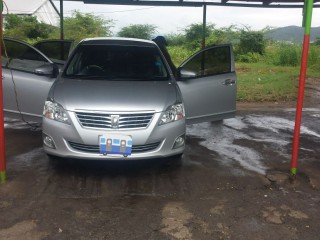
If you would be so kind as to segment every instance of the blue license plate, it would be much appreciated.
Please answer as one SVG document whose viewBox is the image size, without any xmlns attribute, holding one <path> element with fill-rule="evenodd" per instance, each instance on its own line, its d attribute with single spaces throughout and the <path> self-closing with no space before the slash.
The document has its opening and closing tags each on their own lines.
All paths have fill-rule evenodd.
<svg viewBox="0 0 320 240">
<path fill-rule="evenodd" d="M 109 154 L 113 154 L 127 156 L 131 155 L 132 149 L 132 137 L 127 135 L 105 134 L 107 135 L 103 135 L 99 136 L 99 146 L 100 154 L 106 155 Z"/>
</svg>

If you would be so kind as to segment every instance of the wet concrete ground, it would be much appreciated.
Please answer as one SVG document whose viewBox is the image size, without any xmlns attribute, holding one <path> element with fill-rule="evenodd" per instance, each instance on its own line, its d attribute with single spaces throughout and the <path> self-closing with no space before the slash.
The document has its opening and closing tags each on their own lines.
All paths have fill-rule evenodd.
<svg viewBox="0 0 320 240">
<path fill-rule="evenodd" d="M 250 110 L 238 111 L 237 118 L 217 123 L 206 123 L 189 126 L 186 151 L 181 161 L 171 159 L 127 162 L 107 162 L 68 160 L 56 161 L 50 160 L 42 150 L 41 131 L 32 129 L 20 122 L 6 120 L 7 183 L 0 186 L 0 239 L 172 239 L 301 239 L 316 240 L 320 239 L 320 163 L 319 159 L 320 127 L 320 109 L 305 108 L 301 136 L 297 178 L 291 183 L 289 179 L 292 140 L 295 111 L 289 108 L 275 111 L 270 109 L 266 111 Z"/>
</svg>

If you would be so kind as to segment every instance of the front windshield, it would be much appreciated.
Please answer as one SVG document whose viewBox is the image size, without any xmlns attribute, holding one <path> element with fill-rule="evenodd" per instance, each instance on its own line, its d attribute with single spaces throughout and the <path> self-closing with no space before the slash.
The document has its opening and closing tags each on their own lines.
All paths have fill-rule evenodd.
<svg viewBox="0 0 320 240">
<path fill-rule="evenodd" d="M 168 80 L 168 73 L 158 49 L 155 47 L 127 46 L 113 45 L 81 45 L 73 56 L 65 71 L 64 76 L 68 78 L 94 79 L 111 80 Z"/>
</svg>

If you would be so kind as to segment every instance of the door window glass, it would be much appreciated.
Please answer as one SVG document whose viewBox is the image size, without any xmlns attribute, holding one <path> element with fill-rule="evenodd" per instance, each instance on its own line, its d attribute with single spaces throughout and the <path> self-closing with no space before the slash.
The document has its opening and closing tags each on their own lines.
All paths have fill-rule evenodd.
<svg viewBox="0 0 320 240">
<path fill-rule="evenodd" d="M 4 48 L 2 52 L 2 57 L 4 60 L 2 61 L 2 65 L 8 67 L 12 69 L 30 72 L 35 72 L 35 69 L 47 63 L 48 63 L 47 59 L 44 57 L 38 52 L 29 46 L 22 43 L 8 40 L 4 40 Z"/>
<path fill-rule="evenodd" d="M 64 40 L 65 41 L 56 40 L 53 40 L 49 41 L 44 41 L 36 43 L 34 46 L 38 49 L 43 53 L 55 63 L 62 64 L 66 61 L 69 55 L 69 51 L 70 51 L 72 45 L 72 41 L 68 41 Z"/>
<path fill-rule="evenodd" d="M 195 56 L 182 67 L 183 70 L 194 73 L 196 77 L 203 77 L 211 75 L 215 75 L 219 74 L 228 73 L 231 71 L 231 63 L 230 46 L 219 47 L 211 48 L 201 52 Z"/>
</svg>

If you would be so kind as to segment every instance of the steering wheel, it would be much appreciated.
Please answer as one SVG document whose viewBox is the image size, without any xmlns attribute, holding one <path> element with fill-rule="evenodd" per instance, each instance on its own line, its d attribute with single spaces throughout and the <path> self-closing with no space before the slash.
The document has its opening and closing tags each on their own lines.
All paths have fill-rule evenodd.
<svg viewBox="0 0 320 240">
<path fill-rule="evenodd" d="M 86 65 L 86 70 L 91 71 L 104 71 L 104 70 L 101 66 L 95 65 L 88 65 L 87 67 Z"/>
</svg>

